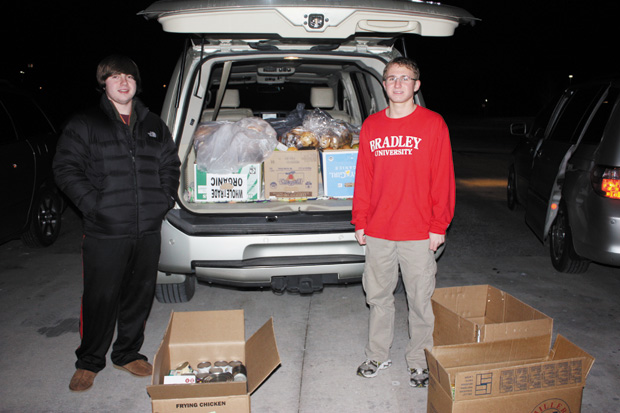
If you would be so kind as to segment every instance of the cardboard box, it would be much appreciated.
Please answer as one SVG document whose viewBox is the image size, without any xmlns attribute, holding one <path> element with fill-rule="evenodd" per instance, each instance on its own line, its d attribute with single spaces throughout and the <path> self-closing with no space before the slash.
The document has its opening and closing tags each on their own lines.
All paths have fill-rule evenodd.
<svg viewBox="0 0 620 413">
<path fill-rule="evenodd" d="M 323 182 L 324 195 L 332 197 L 347 198 L 353 197 L 357 156 L 358 152 L 356 149 L 350 150 L 341 149 L 339 150 L 325 150 L 321 151 L 321 167 Z"/>
<path fill-rule="evenodd" d="M 190 407 L 192 412 L 215 412 L 219 413 L 236 412 L 250 412 L 250 396 L 275 369 L 280 363 L 273 325 L 273 319 L 269 320 L 245 342 L 244 314 L 243 310 L 226 311 L 180 312 L 172 313 L 165 334 L 154 359 L 151 385 L 146 387 L 151 399 L 153 412 L 174 412 L 187 411 Z M 247 382 L 200 383 L 194 384 L 163 384 L 165 375 L 172 369 L 186 361 L 195 367 L 200 361 L 239 360 L 247 367 Z"/>
<path fill-rule="evenodd" d="M 194 181 L 194 196 L 195 202 L 240 202 L 255 201 L 261 199 L 261 187 L 262 177 L 260 164 L 252 164 L 241 167 L 237 172 L 228 174 L 215 174 L 200 170 L 194 165 L 195 178 Z"/>
<path fill-rule="evenodd" d="M 473 412 L 532 413 L 554 412 L 577 413 L 581 410 L 582 395 L 587 376 L 594 362 L 594 358 L 559 334 L 551 351 L 544 337 L 533 337 L 482 343 L 475 343 L 434 347 L 432 351 L 426 350 L 429 372 L 428 412 L 451 413 Z"/>
<path fill-rule="evenodd" d="M 441 288 L 436 289 L 432 297 L 432 304 L 435 317 L 435 327 L 433 337 L 435 346 L 466 343 L 494 341 L 525 337 L 544 336 L 550 344 L 553 327 L 553 319 L 505 292 L 489 285 L 478 285 Z"/>
<path fill-rule="evenodd" d="M 297 151 L 274 151 L 264 162 L 264 188 L 265 198 L 275 197 L 276 198 L 309 198 L 318 196 L 318 188 L 319 184 L 318 173 L 318 154 L 317 150 L 301 150 Z"/>
</svg>

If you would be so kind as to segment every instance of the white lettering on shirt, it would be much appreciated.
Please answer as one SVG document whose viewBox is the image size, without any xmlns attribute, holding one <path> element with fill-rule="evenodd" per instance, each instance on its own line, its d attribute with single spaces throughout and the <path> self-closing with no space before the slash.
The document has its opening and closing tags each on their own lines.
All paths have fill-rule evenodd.
<svg viewBox="0 0 620 413">
<path fill-rule="evenodd" d="M 422 138 L 410 136 L 387 136 L 383 138 L 376 138 L 370 141 L 370 149 L 374 154 L 375 156 L 398 155 L 412 155 L 413 150 L 417 150 Z"/>
</svg>

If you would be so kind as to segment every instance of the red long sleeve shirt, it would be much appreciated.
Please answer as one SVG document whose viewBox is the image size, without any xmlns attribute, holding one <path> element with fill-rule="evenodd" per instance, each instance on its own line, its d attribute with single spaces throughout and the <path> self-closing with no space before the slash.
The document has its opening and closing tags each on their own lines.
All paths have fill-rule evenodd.
<svg viewBox="0 0 620 413">
<path fill-rule="evenodd" d="M 356 230 L 363 229 L 365 234 L 373 237 L 396 241 L 429 239 L 429 232 L 444 234 L 454 215 L 455 199 L 455 184 L 453 163 L 448 128 L 441 116 L 418 105 L 410 115 L 396 119 L 387 117 L 385 110 L 369 116 L 362 126 L 357 163 L 352 215 L 352 221 Z"/>
</svg>

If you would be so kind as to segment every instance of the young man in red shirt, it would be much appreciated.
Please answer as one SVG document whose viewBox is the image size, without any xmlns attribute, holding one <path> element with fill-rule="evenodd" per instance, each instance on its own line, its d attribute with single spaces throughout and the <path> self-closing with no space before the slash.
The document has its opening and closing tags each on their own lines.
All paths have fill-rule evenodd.
<svg viewBox="0 0 620 413">
<path fill-rule="evenodd" d="M 368 117 L 361 128 L 353 204 L 353 221 L 357 241 L 366 247 L 366 261 L 363 282 L 367 303 L 370 307 L 369 338 L 365 351 L 367 359 L 357 370 L 358 375 L 369 378 L 391 365 L 389 354 L 393 339 L 395 307 L 393 293 L 397 285 L 399 265 L 406 291 L 409 311 L 408 319 L 410 340 L 406 350 L 406 359 L 410 376 L 410 384 L 415 387 L 427 387 L 428 373 L 424 350 L 433 346 L 434 317 L 430 300 L 435 287 L 436 264 L 433 253 L 445 240 L 445 233 L 453 217 L 455 202 L 455 183 L 451 148 L 447 126 L 441 116 L 415 103 L 414 96 L 420 87 L 419 68 L 411 59 L 400 57 L 389 62 L 383 73 L 383 85 L 389 99 L 389 107 Z"/>
</svg>

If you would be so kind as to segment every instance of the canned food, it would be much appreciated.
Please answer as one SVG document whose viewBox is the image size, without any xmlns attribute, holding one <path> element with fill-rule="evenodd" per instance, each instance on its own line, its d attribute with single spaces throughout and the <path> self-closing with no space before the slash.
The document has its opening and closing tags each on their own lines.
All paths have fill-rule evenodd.
<svg viewBox="0 0 620 413">
<path fill-rule="evenodd" d="M 208 382 L 207 378 L 209 375 L 208 371 L 204 373 L 197 373 L 196 376 L 196 382 L 199 383 L 203 383 Z"/>
<path fill-rule="evenodd" d="M 211 373 L 207 373 L 202 379 L 202 383 L 211 383 L 216 381 L 217 377 L 217 375 Z"/>
<path fill-rule="evenodd" d="M 221 369 L 225 372 L 232 372 L 232 368 L 227 361 L 218 361 L 214 363 L 214 366 L 216 367 L 223 368 Z"/>
<path fill-rule="evenodd" d="M 228 372 L 225 372 L 218 376 L 218 381 L 223 382 L 231 382 L 233 381 L 233 377 L 232 373 Z"/>
<path fill-rule="evenodd" d="M 240 362 L 238 362 L 233 365 L 232 370 L 233 380 L 237 382 L 243 382 L 247 381 L 247 372 L 246 367 Z"/>
<path fill-rule="evenodd" d="M 211 368 L 211 363 L 207 361 L 203 362 L 202 362 L 197 365 L 197 371 L 200 373 L 209 373 L 209 372 Z"/>
<path fill-rule="evenodd" d="M 192 368 L 189 364 L 189 362 L 185 362 L 180 364 L 175 368 L 176 369 L 170 370 L 170 375 L 177 376 L 190 374 L 194 373 Z"/>
<path fill-rule="evenodd" d="M 226 382 L 233 381 L 233 377 L 232 373 L 223 371 L 223 369 L 219 367 L 212 367 L 210 371 L 202 380 L 203 383 L 222 382 Z"/>
<path fill-rule="evenodd" d="M 182 370 L 188 368 L 189 368 L 189 361 L 188 363 L 187 361 L 180 364 L 176 367 L 176 370 Z"/>
</svg>

